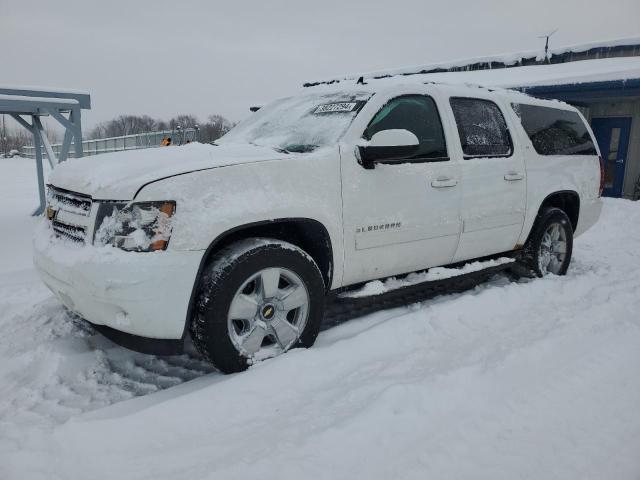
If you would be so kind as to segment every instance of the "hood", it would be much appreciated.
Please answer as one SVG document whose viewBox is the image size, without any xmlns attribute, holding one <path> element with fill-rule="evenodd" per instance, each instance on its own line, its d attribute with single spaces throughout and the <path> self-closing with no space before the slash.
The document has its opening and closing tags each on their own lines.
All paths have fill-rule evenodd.
<svg viewBox="0 0 640 480">
<path fill-rule="evenodd" d="M 269 148 L 243 144 L 214 145 L 193 143 L 189 145 L 152 148 L 104 154 L 68 160 L 56 166 L 49 176 L 49 183 L 60 188 L 89 195 L 96 199 L 121 200 L 131 200 L 143 185 L 161 179 L 185 173 L 201 170 L 282 158 L 281 154 Z"/>
</svg>

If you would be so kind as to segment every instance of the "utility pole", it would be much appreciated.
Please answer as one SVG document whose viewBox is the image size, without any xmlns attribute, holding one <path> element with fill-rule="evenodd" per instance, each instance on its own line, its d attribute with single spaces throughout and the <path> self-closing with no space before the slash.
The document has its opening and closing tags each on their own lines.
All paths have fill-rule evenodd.
<svg viewBox="0 0 640 480">
<path fill-rule="evenodd" d="M 549 38 L 558 31 L 558 28 L 555 29 L 549 33 L 538 37 L 538 38 L 542 39 L 543 37 L 545 40 L 545 60 L 544 58 L 545 63 L 550 63 L 548 52 L 549 50 Z"/>
</svg>

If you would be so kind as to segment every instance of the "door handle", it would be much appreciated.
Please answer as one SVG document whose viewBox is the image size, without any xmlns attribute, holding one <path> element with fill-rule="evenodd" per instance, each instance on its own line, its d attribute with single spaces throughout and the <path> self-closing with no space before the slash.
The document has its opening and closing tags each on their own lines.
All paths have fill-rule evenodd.
<svg viewBox="0 0 640 480">
<path fill-rule="evenodd" d="M 615 163 L 622 164 L 623 164 L 625 160 L 623 159 L 619 159 L 615 161 L 617 162 Z"/>
<path fill-rule="evenodd" d="M 431 186 L 434 188 L 444 188 L 457 186 L 458 181 L 450 177 L 444 176 L 440 176 L 436 178 L 437 179 L 431 181 Z"/>
<path fill-rule="evenodd" d="M 524 175 L 518 172 L 511 171 L 504 175 L 504 180 L 507 181 L 518 181 L 523 179 Z"/>
</svg>

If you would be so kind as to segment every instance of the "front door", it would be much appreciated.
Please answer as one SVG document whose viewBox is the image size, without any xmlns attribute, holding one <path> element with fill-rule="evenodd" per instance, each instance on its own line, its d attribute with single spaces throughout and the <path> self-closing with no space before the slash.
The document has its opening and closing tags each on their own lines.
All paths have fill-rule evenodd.
<svg viewBox="0 0 640 480">
<path fill-rule="evenodd" d="M 611 117 L 607 118 L 592 118 L 592 128 L 600 149 L 604 163 L 605 179 L 603 195 L 611 197 L 621 197 L 623 188 L 624 177 L 631 123 L 631 117 Z"/>
<path fill-rule="evenodd" d="M 341 144 L 345 258 L 344 284 L 351 284 L 449 263 L 452 259 L 458 243 L 461 228 L 460 213 L 460 163 L 449 158 L 443 128 L 435 101 L 428 95 L 404 95 L 392 99 L 379 110 L 363 133 L 364 140 L 368 140 L 379 131 L 394 129 L 405 129 L 415 134 L 419 141 L 419 151 L 410 158 L 393 164 L 378 164 L 372 169 L 364 169 L 356 159 L 354 145 Z"/>
</svg>

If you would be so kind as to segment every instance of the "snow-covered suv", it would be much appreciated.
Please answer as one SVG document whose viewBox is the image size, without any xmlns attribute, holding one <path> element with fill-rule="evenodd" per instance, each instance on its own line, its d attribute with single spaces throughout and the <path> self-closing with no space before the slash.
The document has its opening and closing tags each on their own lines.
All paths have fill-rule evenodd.
<svg viewBox="0 0 640 480">
<path fill-rule="evenodd" d="M 181 344 L 188 331 L 200 352 L 224 372 L 240 371 L 257 358 L 276 354 L 297 346 L 312 346 L 318 333 L 327 293 L 363 282 L 508 252 L 539 275 L 566 273 L 571 257 L 573 239 L 597 222 L 601 208 L 602 175 L 597 148 L 589 127 L 577 109 L 559 102 L 538 100 L 516 92 L 461 86 L 418 84 L 378 86 L 370 85 L 316 87 L 265 106 L 213 145 L 198 144 L 102 155 L 67 161 L 52 172 L 47 220 L 42 222 L 34 240 L 35 262 L 43 279 L 64 305 L 124 344 L 140 350 L 168 351 Z"/>
</svg>

